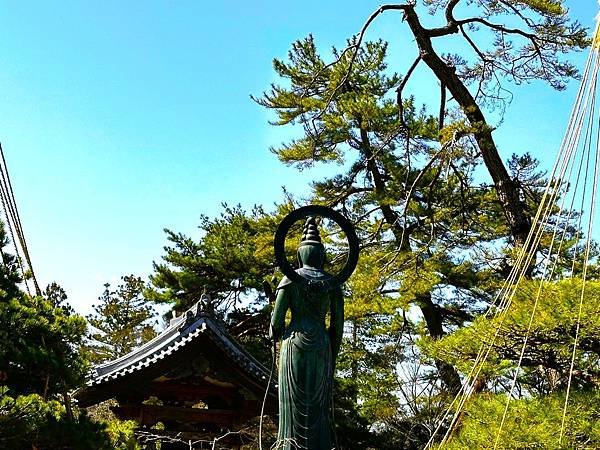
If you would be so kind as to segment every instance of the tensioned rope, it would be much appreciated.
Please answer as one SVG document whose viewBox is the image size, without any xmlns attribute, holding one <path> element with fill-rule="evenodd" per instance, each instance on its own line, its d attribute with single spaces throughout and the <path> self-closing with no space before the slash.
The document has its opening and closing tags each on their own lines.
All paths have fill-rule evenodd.
<svg viewBox="0 0 600 450">
<path fill-rule="evenodd" d="M 598 65 L 596 62 L 591 78 L 589 102 L 585 102 L 589 107 L 589 115 L 586 114 L 587 123 L 584 141 L 582 148 L 584 153 L 587 155 L 585 159 L 588 164 L 586 164 L 584 180 L 588 180 L 590 158 L 593 141 L 593 134 L 595 103 L 595 94 L 597 85 Z M 496 439 L 494 449 L 496 449 L 500 441 L 501 432 L 505 423 L 512 394 L 517 382 L 517 378 L 522 364 L 526 348 L 530 337 L 532 326 L 544 283 L 540 283 L 533 307 L 530 316 L 524 341 L 520 353 L 518 363 L 511 382 L 511 386 Z M 581 305 L 584 298 L 588 264 L 590 249 L 593 224 L 597 186 L 596 180 L 598 169 L 597 165 L 598 155 L 596 151 L 593 177 L 590 210 L 590 216 L 588 221 L 586 251 L 585 250 L 582 280 Z M 584 183 L 584 191 L 582 197 L 582 213 L 584 208 L 583 202 L 587 196 L 587 183 Z M 553 232 L 554 233 L 549 253 L 552 253 L 552 248 L 558 227 L 558 223 Z M 572 378 L 573 360 L 569 374 L 569 385 Z M 566 417 L 566 409 L 563 412 L 563 424 Z M 580 318 L 579 314 L 577 329 L 579 328 Z M 568 397 L 570 389 L 567 389 L 567 397 Z M 582 156 L 581 160 L 583 164 L 584 159 Z M 561 205 L 561 213 L 564 208 Z M 547 272 L 547 264 L 544 271 Z M 562 431 L 560 438 L 562 441 Z"/>
<path fill-rule="evenodd" d="M 561 443 L 564 436 L 566 418 L 569 396 L 571 391 L 573 374 L 577 348 L 579 343 L 579 338 L 581 327 L 581 322 L 588 268 L 588 262 L 590 258 L 591 238 L 593 231 L 593 219 L 596 208 L 596 203 L 598 187 L 598 176 L 600 168 L 600 152 L 597 145 L 600 144 L 600 123 L 599 121 L 596 132 L 596 146 L 592 191 L 590 214 L 587 233 L 588 238 L 586 244 L 584 259 L 584 264 L 582 278 L 582 286 L 578 309 L 575 334 L 570 364 L 569 374 L 561 424 L 559 443 Z M 593 112 L 590 117 L 590 123 L 595 118 Z M 600 55 L 595 45 L 597 55 Z M 592 146 L 592 142 L 590 139 L 590 150 Z"/>
<path fill-rule="evenodd" d="M 566 226 L 561 227 L 561 223 L 569 223 L 575 213 L 579 214 L 573 260 L 570 273 L 573 278 L 583 217 L 587 215 L 586 243 L 583 252 L 583 273 L 576 327 L 571 356 L 571 360 L 563 411 L 559 443 L 563 439 L 566 423 L 567 410 L 580 331 L 593 230 L 593 222 L 597 193 L 597 179 L 600 172 L 600 123 L 596 123 L 595 116 L 600 56 L 598 45 L 600 30 L 598 21 L 596 26 L 594 44 L 589 54 L 573 110 L 554 166 L 551 172 L 529 234 L 525 243 L 518 253 L 511 271 L 485 315 L 497 318 L 491 338 L 483 342 L 459 392 L 444 413 L 425 448 L 430 448 L 434 443 L 437 435 L 445 426 L 447 430 L 437 448 L 443 448 L 455 431 L 460 417 L 466 403 L 473 393 L 483 368 L 498 338 L 516 292 L 534 262 L 540 264 L 537 250 L 543 237 L 551 235 L 548 251 L 541 264 L 542 268 L 538 287 L 529 318 L 523 343 L 520 349 L 518 362 L 513 374 L 502 417 L 493 448 L 498 448 L 510 405 L 532 329 L 544 283 L 554 278 L 566 237 Z M 580 210 L 576 213 L 573 208 L 577 197 L 581 200 Z M 583 193 L 578 190 L 582 185 Z M 560 207 L 556 203 L 560 198 Z M 593 172 L 591 180 L 588 175 Z M 574 172 L 576 179 L 572 181 Z"/>
<path fill-rule="evenodd" d="M 16 203 L 13 188 L 1 143 L 0 145 L 0 200 L 5 214 L 6 222 L 16 254 L 19 267 L 22 273 L 25 286 L 28 293 L 31 294 L 28 283 L 28 277 L 32 281 L 36 295 L 41 295 L 41 291 L 35 275 L 24 233 L 19 212 Z"/>
</svg>

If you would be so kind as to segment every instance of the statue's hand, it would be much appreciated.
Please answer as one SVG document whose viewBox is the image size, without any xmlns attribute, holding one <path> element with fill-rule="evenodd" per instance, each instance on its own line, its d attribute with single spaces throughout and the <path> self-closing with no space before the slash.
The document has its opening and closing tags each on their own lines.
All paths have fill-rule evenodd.
<svg viewBox="0 0 600 450">
<path fill-rule="evenodd" d="M 276 329 L 273 325 L 274 324 L 270 324 L 269 329 L 269 336 L 273 341 L 277 341 L 280 339 L 281 335 L 281 330 Z"/>
</svg>

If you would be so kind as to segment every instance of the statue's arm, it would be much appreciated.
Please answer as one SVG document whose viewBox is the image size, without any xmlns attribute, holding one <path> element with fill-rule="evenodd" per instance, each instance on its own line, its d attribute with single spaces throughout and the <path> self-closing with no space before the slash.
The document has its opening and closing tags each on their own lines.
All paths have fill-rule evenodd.
<svg viewBox="0 0 600 450">
<path fill-rule="evenodd" d="M 289 285 L 282 287 L 277 289 L 276 299 L 274 308 L 271 319 L 269 335 L 274 340 L 279 340 L 285 328 L 285 318 L 289 305 L 289 290 L 292 286 Z"/>
<path fill-rule="evenodd" d="M 331 292 L 331 303 L 330 310 L 331 314 L 329 331 L 332 350 L 332 353 L 334 368 L 341 345 L 343 335 L 344 323 L 344 300 L 342 291 L 339 287 Z"/>
</svg>

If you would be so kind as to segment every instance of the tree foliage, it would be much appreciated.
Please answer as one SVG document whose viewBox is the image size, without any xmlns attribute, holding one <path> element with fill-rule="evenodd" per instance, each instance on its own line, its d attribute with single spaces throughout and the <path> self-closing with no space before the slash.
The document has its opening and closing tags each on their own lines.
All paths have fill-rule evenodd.
<svg viewBox="0 0 600 450">
<path fill-rule="evenodd" d="M 559 439 L 559 431 L 562 425 L 562 409 L 564 402 L 564 394 L 556 393 L 551 395 L 514 400 L 507 414 L 503 428 L 500 433 L 500 425 L 504 411 L 506 399 L 504 395 L 482 394 L 468 403 L 465 410 L 465 418 L 457 435 L 446 445 L 441 448 L 450 450 L 477 449 L 493 449 L 499 434 L 499 448 L 510 449 L 544 448 L 562 450 L 586 450 L 600 447 L 600 401 L 599 390 L 584 392 L 577 392 L 572 395 L 565 422 L 565 434 L 561 443 Z"/>
<path fill-rule="evenodd" d="M 600 309 L 599 284 L 597 280 L 584 282 L 580 279 L 574 278 L 554 282 L 520 281 L 510 306 L 505 313 L 487 317 L 479 317 L 473 323 L 436 342 L 424 338 L 419 344 L 425 354 L 446 360 L 466 375 L 470 373 L 480 348 L 490 349 L 490 354 L 482 368 L 480 377 L 488 387 L 488 391 L 472 397 L 467 403 L 456 434 L 444 448 L 493 448 L 497 438 L 503 448 L 531 448 L 582 449 L 595 448 L 600 445 L 600 322 L 597 314 Z M 560 433 L 564 419 L 564 434 L 561 441 Z M 501 427 L 505 409 L 506 416 Z M 566 391 L 570 394 L 567 402 Z"/>
<path fill-rule="evenodd" d="M 39 296 L 32 297 L 22 292 L 14 282 L 20 279 L 15 267 L 9 268 L 5 266 L 0 283 L 6 286 L 5 293 L 0 299 L 0 372 L 2 376 L 2 383 L 9 388 L 11 393 L 25 394 L 36 393 L 45 397 L 60 394 L 72 389 L 80 384 L 88 368 L 87 361 L 78 351 L 83 341 L 86 325 L 83 318 L 72 313 L 72 309 L 65 303 L 66 297 L 58 297 L 51 292 L 60 292 L 60 288 L 54 284 L 45 292 L 49 297 Z"/>
<path fill-rule="evenodd" d="M 512 377 L 523 352 L 518 380 L 520 392 L 524 395 L 545 395 L 566 389 L 570 378 L 574 389 L 588 390 L 600 387 L 600 319 L 597 314 L 600 309 L 600 283 L 573 278 L 555 282 L 521 281 L 508 310 L 503 313 L 478 318 L 471 324 L 438 341 L 423 339 L 420 345 L 426 354 L 442 358 L 460 369 L 463 374 L 467 374 L 473 365 L 480 348 L 491 345 L 491 352 L 481 372 L 493 389 L 501 390 L 508 377 Z M 576 334 L 578 338 L 572 374 L 571 362 Z"/>
<path fill-rule="evenodd" d="M 0 447 L 8 449 L 26 449 L 30 448 L 57 449 L 63 448 L 108 450 L 114 448 L 108 436 L 104 432 L 105 425 L 91 421 L 84 412 L 74 417 L 69 417 L 66 413 L 64 406 L 55 400 L 47 401 L 37 394 L 21 395 L 15 398 L 7 394 L 7 388 L 0 388 Z"/>
<path fill-rule="evenodd" d="M 272 245 L 270 238 L 277 225 L 277 218 L 266 213 L 262 208 L 256 207 L 248 214 L 240 207 L 230 207 L 224 204 L 224 210 L 220 217 L 213 219 L 202 215 L 199 228 L 202 236 L 197 240 L 183 234 L 165 230 L 171 245 L 166 247 L 162 263 L 154 263 L 154 273 L 151 277 L 153 288 L 148 290 L 148 297 L 157 302 L 172 303 L 174 308 L 180 312 L 192 306 L 204 292 L 210 293 L 218 302 L 230 307 L 238 305 L 241 295 L 246 294 L 253 290 L 261 290 L 264 279 L 272 273 L 274 267 Z"/>
<path fill-rule="evenodd" d="M 424 0 L 423 4 L 429 7 L 432 15 L 444 17 L 446 24 L 437 28 L 424 29 L 424 33 L 433 39 L 457 33 L 467 45 L 468 52 L 445 57 L 456 68 L 458 77 L 466 84 L 476 86 L 475 100 L 496 103 L 500 100 L 507 99 L 510 93 L 503 84 L 519 84 L 541 79 L 556 89 L 564 89 L 567 82 L 577 74 L 577 68 L 564 56 L 575 49 L 585 48 L 589 43 L 587 31 L 580 23 L 571 19 L 563 0 L 485 0 L 475 4 L 459 0 Z"/>
<path fill-rule="evenodd" d="M 22 295 L 18 286 L 23 280 L 21 271 L 19 269 L 19 263 L 17 257 L 7 252 L 6 248 L 9 244 L 9 240 L 6 231 L 4 222 L 0 222 L 0 248 L 2 260 L 2 264 L 0 266 L 0 295 L 6 298 L 17 298 Z"/>
<path fill-rule="evenodd" d="M 105 289 L 94 308 L 95 312 L 87 317 L 91 329 L 87 348 L 93 362 L 103 362 L 115 359 L 128 353 L 156 336 L 155 323 L 154 318 L 156 314 L 153 307 L 143 296 L 145 284 L 141 278 L 133 275 L 122 276 L 122 283 L 112 290 L 109 283 L 104 284 Z"/>
<path fill-rule="evenodd" d="M 22 278 L 16 258 L 7 252 L 6 247 L 8 243 L 4 229 L 0 226 L 0 249 L 3 257 L 0 269 L 0 447 L 13 449 L 40 448 L 91 448 L 106 449 L 115 448 L 114 443 L 105 432 L 106 424 L 92 422 L 86 414 L 73 408 L 70 401 L 69 392 L 80 386 L 89 367 L 89 363 L 80 350 L 84 340 L 86 325 L 85 319 L 75 314 L 68 304 L 65 292 L 55 283 L 50 284 L 42 296 L 30 296 L 21 291 L 19 284 Z"/>
</svg>

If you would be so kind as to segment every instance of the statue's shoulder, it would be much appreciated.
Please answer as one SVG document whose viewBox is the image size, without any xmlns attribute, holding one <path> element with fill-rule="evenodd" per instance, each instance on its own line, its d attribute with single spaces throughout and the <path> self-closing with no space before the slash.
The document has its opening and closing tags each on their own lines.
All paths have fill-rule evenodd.
<svg viewBox="0 0 600 450">
<path fill-rule="evenodd" d="M 284 276 L 280 282 L 277 287 L 277 290 L 285 288 L 287 286 L 292 284 L 292 281 L 286 276 Z"/>
</svg>

